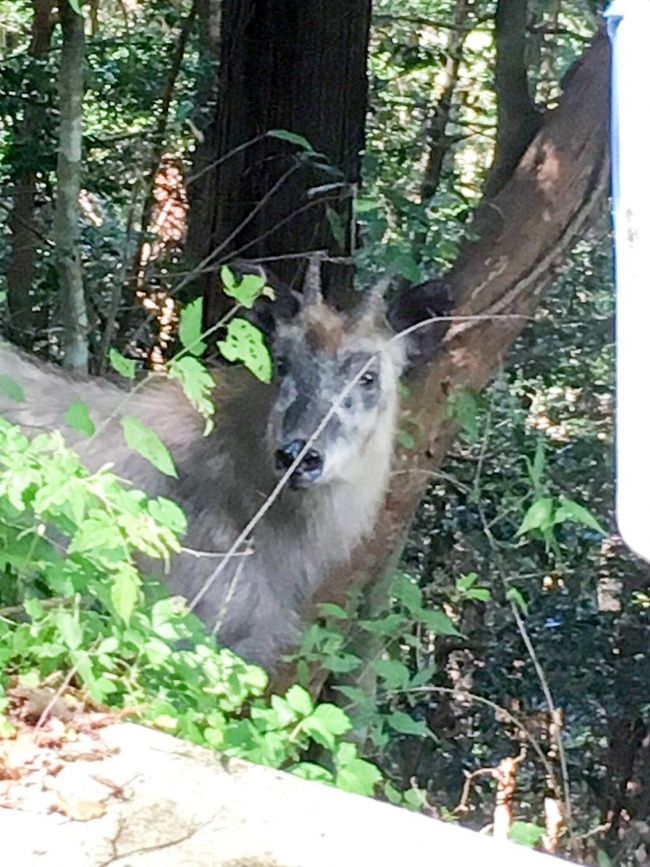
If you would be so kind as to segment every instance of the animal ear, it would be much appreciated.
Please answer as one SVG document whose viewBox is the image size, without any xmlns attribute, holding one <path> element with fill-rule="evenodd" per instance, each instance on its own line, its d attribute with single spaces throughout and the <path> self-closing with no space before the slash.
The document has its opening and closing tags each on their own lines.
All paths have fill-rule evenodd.
<svg viewBox="0 0 650 867">
<path fill-rule="evenodd" d="M 450 323 L 448 319 L 438 317 L 448 317 L 454 306 L 453 290 L 450 284 L 443 279 L 432 279 L 417 285 L 402 289 L 394 296 L 389 305 L 386 316 L 396 334 L 407 331 L 403 338 L 407 367 L 414 367 L 431 359 L 439 348 Z"/>
</svg>

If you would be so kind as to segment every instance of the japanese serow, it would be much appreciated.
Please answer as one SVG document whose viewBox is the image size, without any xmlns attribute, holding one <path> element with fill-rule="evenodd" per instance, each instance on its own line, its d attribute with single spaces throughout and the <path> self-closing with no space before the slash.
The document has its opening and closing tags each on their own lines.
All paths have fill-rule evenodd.
<svg viewBox="0 0 650 867">
<path fill-rule="evenodd" d="M 202 435 L 203 422 L 171 379 L 155 379 L 125 403 L 125 392 L 109 382 L 68 376 L 52 366 L 32 362 L 5 344 L 0 344 L 0 371 L 21 384 L 27 399 L 18 405 L 0 394 L 0 414 L 29 430 L 60 427 L 91 469 L 112 461 L 116 471 L 152 496 L 172 497 L 184 510 L 190 522 L 182 553 L 176 556 L 165 579 L 172 593 L 183 595 L 221 642 L 245 658 L 273 669 L 283 651 L 297 644 L 304 608 L 328 575 L 348 564 L 354 548 L 371 533 L 388 484 L 398 409 L 398 382 L 409 357 L 436 349 L 446 328 L 443 321 L 413 333 L 414 339 L 397 339 L 384 317 L 369 309 L 343 314 L 327 306 L 312 285 L 293 318 L 272 323 L 273 384 L 261 384 L 244 370 L 229 368 L 215 372 L 219 397 L 215 429 L 207 438 Z M 165 477 L 122 442 L 120 415 L 136 415 L 156 432 L 172 453 L 179 478 Z M 414 322 L 410 310 L 420 319 L 446 313 L 450 302 L 444 284 L 434 281 L 411 290 L 389 308 L 389 316 L 401 330 Z M 81 399 L 86 403 L 97 426 L 105 423 L 96 437 L 86 441 L 64 428 L 63 417 L 72 402 Z"/>
</svg>

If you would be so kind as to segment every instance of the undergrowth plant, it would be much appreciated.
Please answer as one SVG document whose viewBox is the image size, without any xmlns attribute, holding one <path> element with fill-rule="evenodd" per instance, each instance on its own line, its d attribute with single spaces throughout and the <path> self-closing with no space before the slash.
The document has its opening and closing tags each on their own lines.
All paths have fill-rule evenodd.
<svg viewBox="0 0 650 867">
<path fill-rule="evenodd" d="M 283 696 L 267 695 L 268 679 L 266 672 L 218 646 L 180 597 L 169 598 L 158 580 L 141 572 L 141 563 L 159 560 L 165 565 L 180 548 L 187 518 L 177 504 L 163 497 L 151 498 L 124 483 L 107 465 L 91 473 L 57 430 L 42 432 L 30 439 L 18 427 L 0 419 L 0 734 L 12 735 L 7 690 L 16 680 L 24 687 L 73 681 L 94 703 L 128 711 L 132 716 L 229 756 L 238 756 L 370 796 L 384 779 L 377 767 L 361 758 L 356 745 L 343 739 L 353 727 L 346 713 L 331 703 L 315 703 L 306 689 L 296 684 Z M 201 307 L 195 302 L 182 312 L 179 333 L 182 349 L 170 363 L 168 374 L 180 381 L 193 405 L 206 417 L 206 431 L 211 430 L 213 406 L 209 394 L 214 381 L 199 358 L 206 346 L 201 333 Z M 246 320 L 232 317 L 221 348 L 230 359 L 241 361 L 261 378 L 268 378 L 268 350 Z M 128 402 L 142 385 L 136 383 L 120 405 L 125 442 L 164 473 L 175 474 L 172 457 L 155 433 L 128 414 Z M 225 268 L 224 281 L 240 307 L 249 307 L 257 294 L 271 292 L 259 278 L 248 275 L 238 280 Z M 65 424 L 90 438 L 97 432 L 88 407 L 77 401 L 65 415 Z M 136 374 L 133 363 L 113 351 L 110 360 L 116 370 L 132 380 Z M 18 404 L 25 399 L 20 386 L 5 375 L 0 378 L 0 388 Z M 304 759 L 318 745 L 321 763 Z"/>
</svg>

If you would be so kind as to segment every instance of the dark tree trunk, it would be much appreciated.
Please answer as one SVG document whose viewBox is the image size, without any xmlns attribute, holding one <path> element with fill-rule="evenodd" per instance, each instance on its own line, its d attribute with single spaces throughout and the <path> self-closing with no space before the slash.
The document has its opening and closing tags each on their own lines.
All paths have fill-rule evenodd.
<svg viewBox="0 0 650 867">
<path fill-rule="evenodd" d="M 216 280 L 216 265 L 235 256 L 262 260 L 319 249 L 335 257 L 348 256 L 352 249 L 351 189 L 359 180 L 367 95 L 366 62 L 371 0 L 227 0 L 223 3 L 218 111 L 206 134 L 211 153 L 206 162 L 220 161 L 195 184 L 207 206 L 193 212 L 191 232 L 194 258 L 205 268 L 200 286 L 206 295 L 207 320 L 214 323 L 222 308 Z M 350 264 L 329 263 L 324 276 L 326 291 L 344 297 L 353 280 Z M 298 257 L 273 261 L 273 271 L 286 282 L 294 282 L 305 264 Z M 317 155 L 292 142 L 264 135 L 272 130 L 283 130 L 307 138 Z"/>
<path fill-rule="evenodd" d="M 37 246 L 36 207 L 37 172 L 32 164 L 33 160 L 27 150 L 33 151 L 35 140 L 39 139 L 44 123 L 44 106 L 37 101 L 30 99 L 26 102 L 23 122 L 17 132 L 20 150 L 25 152 L 22 162 L 27 164 L 16 173 L 13 188 L 13 207 L 9 222 L 11 254 L 6 276 L 9 323 L 8 336 L 16 343 L 25 347 L 33 346 L 35 332 L 46 325 L 33 310 L 32 295 Z M 32 0 L 33 15 L 30 54 L 36 60 L 43 57 L 50 47 L 53 24 L 53 0 Z"/>
<path fill-rule="evenodd" d="M 197 262 L 206 255 L 208 248 L 205 229 L 211 209 L 209 175 L 214 159 L 214 144 L 208 134 L 211 122 L 217 110 L 218 86 L 218 66 L 221 38 L 221 22 L 222 0 L 198 0 L 197 6 L 198 20 L 198 48 L 199 60 L 192 121 L 194 134 L 197 140 L 188 181 L 188 190 L 191 196 L 191 212 L 187 230 L 186 247 L 189 258 Z"/>
<path fill-rule="evenodd" d="M 510 177 L 520 158 L 541 124 L 541 115 L 536 109 L 530 94 L 525 56 L 528 0 L 499 0 L 495 19 L 496 57 L 495 82 L 498 121 L 495 157 L 486 182 L 485 195 L 491 197 L 497 194 Z"/>
</svg>

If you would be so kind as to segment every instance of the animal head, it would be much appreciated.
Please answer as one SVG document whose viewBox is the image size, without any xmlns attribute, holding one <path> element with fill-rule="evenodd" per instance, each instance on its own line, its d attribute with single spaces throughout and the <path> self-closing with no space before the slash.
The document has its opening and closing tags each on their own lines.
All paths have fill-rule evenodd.
<svg viewBox="0 0 650 867">
<path fill-rule="evenodd" d="M 368 473 L 383 473 L 389 461 L 398 406 L 398 384 L 410 351 L 411 341 L 397 339 L 384 315 L 377 292 L 372 293 L 360 308 L 350 314 L 339 313 L 326 304 L 321 298 L 318 264 L 311 263 L 308 273 L 301 308 L 294 318 L 276 324 L 272 343 L 276 397 L 268 418 L 267 435 L 276 474 L 281 477 L 293 466 L 290 487 L 303 488 L 343 481 L 353 483 Z"/>
</svg>

